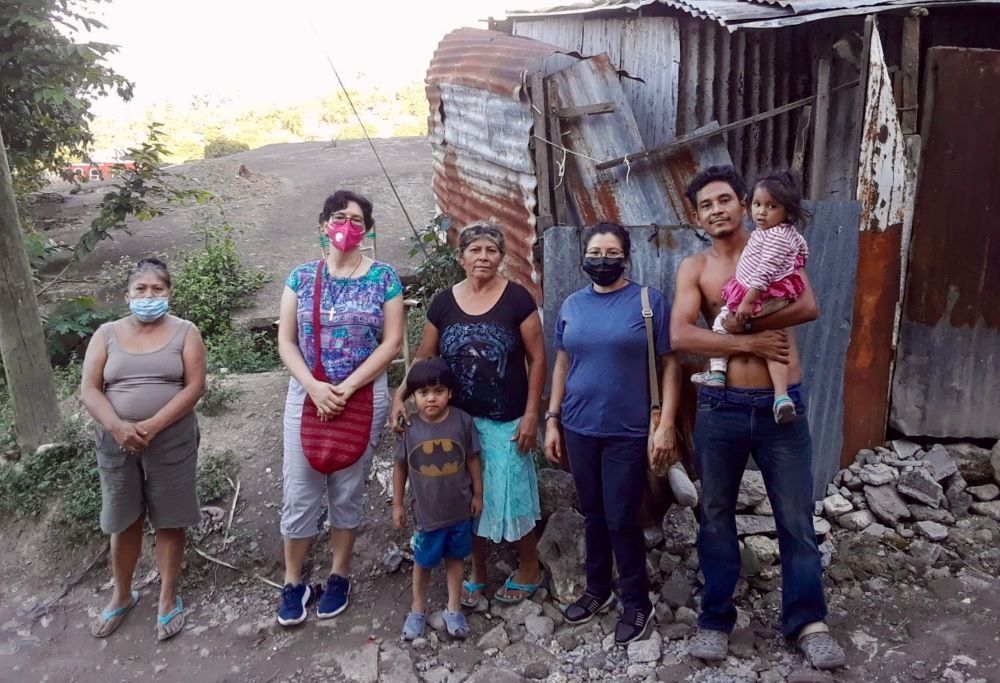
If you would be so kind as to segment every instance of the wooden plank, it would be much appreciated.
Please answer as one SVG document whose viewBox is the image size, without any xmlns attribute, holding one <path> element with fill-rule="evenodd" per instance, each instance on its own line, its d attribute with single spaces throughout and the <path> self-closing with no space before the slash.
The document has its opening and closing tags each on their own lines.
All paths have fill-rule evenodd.
<svg viewBox="0 0 1000 683">
<path fill-rule="evenodd" d="M 763 64 L 765 71 L 763 75 L 762 104 L 761 108 L 766 111 L 774 108 L 776 87 L 775 80 L 780 72 L 788 72 L 786 67 L 776 64 L 776 43 L 778 32 L 772 31 L 765 34 L 763 48 Z M 776 153 L 774 137 L 775 131 L 775 118 L 769 118 L 762 122 L 763 129 L 762 133 L 761 162 L 765 169 L 776 169 L 778 165 L 775 160 Z"/>
<path fill-rule="evenodd" d="M 918 79 L 920 48 L 920 15 L 911 15 L 904 18 L 903 25 L 903 40 L 901 59 L 902 72 L 901 81 L 902 92 L 901 113 L 901 127 L 904 135 L 916 133 L 918 109 Z"/>
<path fill-rule="evenodd" d="M 610 113 L 615 111 L 615 104 L 612 102 L 603 102 L 573 107 L 559 108 L 554 113 L 559 119 L 571 119 L 594 114 Z"/>
<path fill-rule="evenodd" d="M 552 212 L 554 223 L 570 222 L 569 209 L 567 199 L 566 166 L 567 160 L 557 148 L 551 148 L 550 183 L 553 195 Z M 564 145 L 560 120 L 554 113 L 560 106 L 557 84 L 548 79 L 544 86 L 545 108 L 549 140 L 558 145 Z"/>
<path fill-rule="evenodd" d="M 56 394 L 29 263 L 25 249 L 4 141 L 0 132 L 0 280 L 3 284 L 0 288 L 0 347 L 7 384 L 13 404 L 17 443 L 24 452 L 31 452 L 47 441 L 59 424 L 60 418 Z"/>
<path fill-rule="evenodd" d="M 746 31 L 738 31 L 733 38 L 733 46 L 732 50 L 733 62 L 731 80 L 731 95 L 730 99 L 732 111 L 730 122 L 744 120 L 748 112 L 745 99 L 746 95 L 745 67 L 746 61 Z M 744 137 L 742 129 L 733 129 L 734 133 L 730 137 L 729 147 L 732 151 L 733 160 L 738 167 L 743 168 L 745 161 L 743 156 L 744 144 Z"/>
<path fill-rule="evenodd" d="M 874 15 L 868 15 L 865 20 L 861 57 L 860 74 L 859 81 L 864 84 L 868 83 L 871 43 L 872 35 L 877 25 L 877 21 Z M 855 120 L 863 121 L 865 114 L 866 98 L 863 96 L 859 98 L 857 111 L 855 113 Z M 858 177 L 858 172 L 860 165 L 860 160 L 859 164 L 854 167 L 848 187 L 857 187 Z M 858 134 L 857 143 L 860 147 L 861 134 Z"/>
<path fill-rule="evenodd" d="M 797 128 L 791 165 L 792 170 L 801 178 L 804 172 L 805 155 L 808 143 L 808 135 L 811 128 L 811 119 L 812 105 L 807 105 L 801 110 Z"/>
<path fill-rule="evenodd" d="M 540 141 L 532 139 L 536 172 L 536 213 L 537 217 L 536 232 L 541 233 L 555 222 L 553 217 L 550 163 L 551 146 Z M 549 139 L 545 116 L 546 104 L 543 79 L 539 73 L 532 73 L 529 80 L 529 92 L 533 118 L 533 131 L 536 136 Z"/>
<path fill-rule="evenodd" d="M 830 86 L 831 70 L 831 61 L 829 57 L 821 57 L 817 63 L 816 88 L 816 104 L 815 109 L 808 192 L 811 198 L 818 201 L 823 198 L 825 179 L 823 175 L 823 170 L 826 159 L 829 114 L 831 90 Z"/>
</svg>

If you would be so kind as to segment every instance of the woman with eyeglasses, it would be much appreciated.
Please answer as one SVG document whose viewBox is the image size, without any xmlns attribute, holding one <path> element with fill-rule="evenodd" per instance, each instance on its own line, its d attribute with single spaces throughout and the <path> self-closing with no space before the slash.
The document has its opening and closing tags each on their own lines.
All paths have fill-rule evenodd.
<svg viewBox="0 0 1000 683">
<path fill-rule="evenodd" d="M 535 524 L 540 518 L 536 473 L 531 451 L 537 446 L 538 414 L 545 379 L 546 365 L 541 321 L 535 301 L 525 288 L 500 276 L 499 269 L 505 250 L 505 238 L 497 226 L 483 222 L 467 226 L 459 235 L 459 259 L 467 278 L 435 296 L 429 307 L 421 345 L 414 359 L 441 356 L 457 379 L 452 403 L 473 416 L 481 448 L 483 491 L 483 511 L 474 524 L 473 558 L 470 578 L 463 583 L 461 603 L 466 608 L 477 606 L 487 586 L 487 541 L 516 543 L 520 564 L 495 593 L 496 601 L 518 604 L 536 592 L 543 582 L 536 546 Z M 402 386 L 393 399 L 391 422 L 409 421 Z"/>
<path fill-rule="evenodd" d="M 664 369 L 660 384 L 663 398 L 661 419 L 653 436 L 652 453 L 648 452 L 650 408 L 647 336 L 640 285 L 625 276 L 631 246 L 629 234 L 621 225 L 603 222 L 584 232 L 585 250 L 582 267 L 593 283 L 569 296 L 562 304 L 555 325 L 554 347 L 556 352 L 545 435 L 546 458 L 559 465 L 568 457 L 585 522 L 587 588 L 583 596 L 564 610 L 566 622 L 583 625 L 613 605 L 612 566 L 617 563 L 623 612 L 615 630 L 615 643 L 622 645 L 646 637 L 653 619 L 646 570 L 646 551 L 640 515 L 650 458 L 655 468 L 676 460 L 675 420 L 680 388 L 679 367 L 669 347 L 669 305 L 660 290 L 648 287 L 649 305 L 652 310 L 654 350 Z"/>
<path fill-rule="evenodd" d="M 317 618 L 331 618 L 346 610 L 350 590 L 349 569 L 358 527 L 362 520 L 362 495 L 375 447 L 385 422 L 390 402 L 385 371 L 401 347 L 404 324 L 402 289 L 398 276 L 390 266 L 365 256 L 360 249 L 365 233 L 374 227 L 372 202 L 359 194 L 341 189 L 327 198 L 319 216 L 318 237 L 325 258 L 298 266 L 287 278 L 281 299 L 278 338 L 279 354 L 290 375 L 284 418 L 283 499 L 281 530 L 284 542 L 285 578 L 276 621 L 286 627 L 304 622 L 311 591 L 302 576 L 303 563 L 312 539 L 319 531 L 321 510 L 326 506 L 330 525 L 331 570 L 317 604 Z M 310 397 L 322 424 L 334 422 L 357 391 L 366 391 L 371 384 L 374 406 L 367 449 L 354 464 L 329 474 L 313 468 L 303 450 L 301 434 L 305 398 Z M 326 382 L 314 376 L 317 333 L 319 337 L 319 359 Z M 319 292 L 318 330 L 314 302 Z"/>
</svg>

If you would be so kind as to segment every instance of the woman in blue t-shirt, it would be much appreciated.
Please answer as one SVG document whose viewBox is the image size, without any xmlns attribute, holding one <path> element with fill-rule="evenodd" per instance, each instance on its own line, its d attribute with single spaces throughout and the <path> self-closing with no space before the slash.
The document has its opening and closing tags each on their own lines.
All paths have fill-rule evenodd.
<svg viewBox="0 0 1000 683">
<path fill-rule="evenodd" d="M 349 565 L 361 516 L 364 484 L 376 443 L 385 424 L 389 401 L 385 371 L 401 347 L 404 324 L 402 286 L 392 267 L 366 257 L 359 249 L 365 233 L 374 226 L 372 202 L 355 192 L 340 190 L 327 198 L 319 218 L 320 242 L 326 258 L 297 266 L 287 278 L 281 300 L 278 339 L 280 357 L 291 374 L 284 417 L 283 498 L 281 530 L 284 541 L 285 579 L 277 620 L 281 625 L 290 626 L 304 622 L 311 590 L 302 578 L 302 566 L 312 538 L 318 533 L 321 510 L 326 506 L 331 529 L 330 540 L 332 569 L 317 605 L 317 618 L 335 617 L 347 607 L 350 588 Z M 367 450 L 355 464 L 327 475 L 311 467 L 302 448 L 301 430 L 304 399 L 309 395 L 324 421 L 340 415 L 350 396 L 372 383 L 374 409 Z M 313 377 L 317 333 L 320 341 L 319 356 L 327 383 Z M 314 323 L 314 304 L 319 273 L 319 330 Z"/>
<path fill-rule="evenodd" d="M 457 378 L 452 403 L 473 416 L 482 450 L 483 510 L 475 522 L 471 579 L 463 583 L 462 606 L 475 607 L 482 598 L 486 585 L 487 541 L 516 543 L 520 564 L 494 595 L 497 601 L 512 603 L 523 601 L 540 587 L 543 577 L 537 554 L 535 524 L 540 518 L 537 478 L 531 452 L 537 445 L 538 414 L 545 379 L 546 363 L 541 321 L 533 296 L 522 286 L 499 275 L 499 267 L 505 252 L 504 235 L 491 223 L 473 223 L 459 234 L 459 261 L 468 276 L 463 281 L 436 295 L 429 306 L 421 344 L 415 359 L 440 355 Z M 393 422 L 407 414 L 402 389 L 394 398 L 391 416 Z"/>
<path fill-rule="evenodd" d="M 640 512 L 650 457 L 657 466 L 672 461 L 676 449 L 675 420 L 680 387 L 679 367 L 669 347 L 669 307 L 661 291 L 648 288 L 653 317 L 654 347 L 664 369 L 661 383 L 663 400 L 661 421 L 653 436 L 652 453 L 647 451 L 650 411 L 647 341 L 640 286 L 624 276 L 631 244 L 629 234 L 621 225 L 603 222 L 585 231 L 583 268 L 594 283 L 570 295 L 562 304 L 555 325 L 554 347 L 557 351 L 546 428 L 545 447 L 548 460 L 561 465 L 567 455 L 585 520 L 587 590 L 580 599 L 566 608 L 564 615 L 568 623 L 583 624 L 611 606 L 615 599 L 611 587 L 613 558 L 617 563 L 624 611 L 615 631 L 615 640 L 620 646 L 646 636 L 652 619 L 645 562 L 646 554 Z"/>
</svg>

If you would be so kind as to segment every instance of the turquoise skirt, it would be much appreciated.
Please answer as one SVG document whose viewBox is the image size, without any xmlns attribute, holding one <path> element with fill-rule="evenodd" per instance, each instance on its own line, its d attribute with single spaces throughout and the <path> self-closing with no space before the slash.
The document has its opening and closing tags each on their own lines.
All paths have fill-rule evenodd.
<svg viewBox="0 0 1000 683">
<path fill-rule="evenodd" d="M 540 517 L 537 477 L 533 458 L 530 453 L 522 454 L 517 451 L 516 442 L 511 440 L 517 429 L 520 419 L 504 422 L 475 417 L 474 422 L 480 442 L 483 482 L 483 510 L 474 527 L 475 534 L 493 541 L 517 541 L 533 530 Z"/>
</svg>

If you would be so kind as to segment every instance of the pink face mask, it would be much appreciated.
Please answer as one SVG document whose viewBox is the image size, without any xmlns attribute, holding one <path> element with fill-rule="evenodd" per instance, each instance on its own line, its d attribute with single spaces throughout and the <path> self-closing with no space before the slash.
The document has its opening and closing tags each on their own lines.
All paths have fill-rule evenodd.
<svg viewBox="0 0 1000 683">
<path fill-rule="evenodd" d="M 364 228 L 355 226 L 350 220 L 346 220 L 336 223 L 331 221 L 327 226 L 326 231 L 332 246 L 343 252 L 351 251 L 361 243 L 365 232 Z"/>
</svg>

